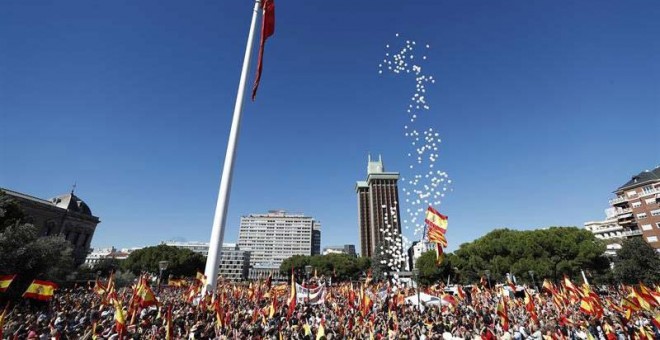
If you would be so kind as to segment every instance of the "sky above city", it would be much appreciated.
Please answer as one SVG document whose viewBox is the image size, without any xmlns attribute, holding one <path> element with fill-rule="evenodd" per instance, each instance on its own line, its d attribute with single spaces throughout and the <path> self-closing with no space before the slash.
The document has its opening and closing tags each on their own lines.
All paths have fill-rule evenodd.
<svg viewBox="0 0 660 340">
<path fill-rule="evenodd" d="M 436 80 L 426 85 L 425 100 L 429 105 L 416 122 L 421 131 L 432 127 L 441 140 L 434 165 L 452 181 L 436 209 L 449 216 L 449 251 L 498 227 L 528 229 L 559 225 L 582 226 L 585 221 L 602 219 L 613 191 L 636 173 L 660 165 L 660 1 L 485 1 L 281 1 L 276 2 L 276 32 L 267 42 L 261 86 L 256 101 L 245 103 L 224 242 L 237 241 L 240 216 L 280 209 L 310 215 L 322 222 L 322 245 L 359 244 L 355 181 L 366 179 L 367 155 L 382 155 L 386 170 L 410 176 L 410 139 L 404 135 L 411 116 L 405 111 L 415 90 L 415 76 L 379 71 L 387 52 L 409 40 L 424 48 L 423 72 Z M 38 1 L 4 0 L 0 6 L 0 186 L 46 199 L 69 191 L 76 182 L 76 192 L 101 220 L 91 246 L 131 247 L 157 244 L 164 240 L 208 241 L 253 3 L 249 1 L 172 1 L 168 0 L 112 1 Z"/>
</svg>

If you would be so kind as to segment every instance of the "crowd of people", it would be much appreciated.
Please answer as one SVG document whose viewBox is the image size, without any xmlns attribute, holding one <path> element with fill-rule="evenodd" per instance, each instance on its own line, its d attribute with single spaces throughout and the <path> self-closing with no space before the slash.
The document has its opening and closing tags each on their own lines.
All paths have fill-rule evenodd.
<svg viewBox="0 0 660 340">
<path fill-rule="evenodd" d="M 420 289 L 426 294 L 437 297 L 432 303 L 416 303 L 417 289 L 410 287 L 401 287 L 385 282 L 341 283 L 326 287 L 323 299 L 313 302 L 296 299 L 290 284 L 272 285 L 266 280 L 249 284 L 223 282 L 218 285 L 217 295 L 200 298 L 194 287 L 163 286 L 153 288 L 157 301 L 140 307 L 135 286 L 109 291 L 108 284 L 58 290 L 49 302 L 37 302 L 25 299 L 11 304 L 0 318 L 1 339 L 514 339 L 587 339 L 610 340 L 637 339 L 660 339 L 660 287 L 653 288 L 629 286 L 608 287 L 597 292 L 586 285 L 578 286 L 566 284 L 555 286 L 546 282 L 540 291 L 521 287 L 502 285 L 490 288 L 479 285 L 449 288 L 437 285 Z"/>
</svg>

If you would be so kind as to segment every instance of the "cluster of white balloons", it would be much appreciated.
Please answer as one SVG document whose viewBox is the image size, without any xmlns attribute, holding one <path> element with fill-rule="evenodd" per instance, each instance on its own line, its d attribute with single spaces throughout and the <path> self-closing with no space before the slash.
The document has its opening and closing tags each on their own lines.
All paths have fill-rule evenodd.
<svg viewBox="0 0 660 340">
<path fill-rule="evenodd" d="M 412 229 L 415 237 L 423 237 L 426 208 L 430 205 L 438 208 L 447 191 L 451 191 L 450 185 L 452 181 L 449 178 L 447 173 L 436 168 L 439 157 L 439 145 L 441 141 L 438 132 L 431 127 L 427 128 L 418 122 L 419 118 L 430 109 L 426 94 L 428 85 L 436 83 L 433 76 L 424 74 L 422 64 L 428 57 L 424 54 L 431 46 L 427 44 L 420 50 L 424 52 L 421 59 L 416 57 L 415 53 L 418 46 L 414 40 L 404 40 L 396 33 L 396 44 L 386 45 L 385 57 L 379 65 L 379 75 L 386 71 L 395 74 L 413 74 L 415 82 L 415 86 L 406 110 L 410 123 L 404 126 L 404 135 L 410 142 L 411 151 L 407 154 L 411 162 L 402 177 L 402 190 L 404 194 L 407 216 L 403 222 L 404 227 L 408 230 Z M 404 235 L 402 238 L 405 246 L 410 245 L 408 240 Z"/>
</svg>

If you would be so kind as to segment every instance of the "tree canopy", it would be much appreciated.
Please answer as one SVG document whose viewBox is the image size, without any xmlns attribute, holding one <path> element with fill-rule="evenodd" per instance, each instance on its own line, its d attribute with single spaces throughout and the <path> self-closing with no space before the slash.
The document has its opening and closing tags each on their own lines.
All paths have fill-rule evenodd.
<svg viewBox="0 0 660 340">
<path fill-rule="evenodd" d="M 304 266 L 311 265 L 318 275 L 323 275 L 331 278 L 334 274 L 334 279 L 340 281 L 354 279 L 358 279 L 361 274 L 369 268 L 370 262 L 368 258 L 359 258 L 345 254 L 329 254 L 327 255 L 306 256 L 300 255 L 296 255 L 284 260 L 280 266 L 280 273 L 284 275 L 289 275 L 293 269 L 297 276 L 301 277 L 305 277 Z"/>
<path fill-rule="evenodd" d="M 614 260 L 614 267 L 613 272 L 615 279 L 619 282 L 630 284 L 635 284 L 642 282 L 649 284 L 654 284 L 660 281 L 660 255 L 646 242 L 641 238 L 631 238 L 623 241 L 621 249 L 617 250 L 617 255 Z"/>
<path fill-rule="evenodd" d="M 452 282 L 456 282 L 457 276 L 460 274 L 453 268 L 455 267 L 456 257 L 450 253 L 445 255 L 443 262 L 438 266 L 436 263 L 436 252 L 432 250 L 424 253 L 417 259 L 415 266 L 419 271 L 419 281 L 421 285 L 430 285 L 444 280 L 449 277 L 453 277 Z"/>
<path fill-rule="evenodd" d="M 185 276 L 194 276 L 198 270 L 203 271 L 205 266 L 206 258 L 202 255 L 186 249 L 164 245 L 148 247 L 133 251 L 122 263 L 123 268 L 132 272 L 137 275 L 145 271 L 153 273 L 159 273 L 159 261 L 168 261 L 168 266 L 166 271 L 166 275 L 172 275 L 176 277 Z"/>
<path fill-rule="evenodd" d="M 469 243 L 462 244 L 456 252 L 455 265 L 459 270 L 463 282 L 475 282 L 489 270 L 493 282 L 504 281 L 506 273 L 512 273 L 520 281 L 532 283 L 532 278 L 528 271 L 533 271 L 536 279 L 548 278 L 558 280 L 564 275 L 578 279 L 582 269 L 598 281 L 609 269 L 609 260 L 604 256 L 605 246 L 602 242 L 596 239 L 592 233 L 584 229 L 573 227 L 551 227 L 546 229 L 520 231 L 507 229 L 497 229 L 474 241 Z"/>
<path fill-rule="evenodd" d="M 38 228 L 29 222 L 31 217 L 25 215 L 18 205 L 0 191 L 0 274 L 18 274 L 16 280 L 10 287 L 10 296 L 20 294 L 34 278 L 48 281 L 62 282 L 74 269 L 71 244 L 61 236 L 50 236 L 40 237 Z"/>
</svg>

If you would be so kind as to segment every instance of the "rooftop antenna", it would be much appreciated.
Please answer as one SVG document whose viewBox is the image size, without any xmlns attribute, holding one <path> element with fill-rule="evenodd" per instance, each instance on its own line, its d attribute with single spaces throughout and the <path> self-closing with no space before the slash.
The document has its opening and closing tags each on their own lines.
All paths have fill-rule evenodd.
<svg viewBox="0 0 660 340">
<path fill-rule="evenodd" d="M 77 182 L 74 181 L 74 185 L 73 183 L 71 193 L 73 195 L 77 185 Z"/>
</svg>

